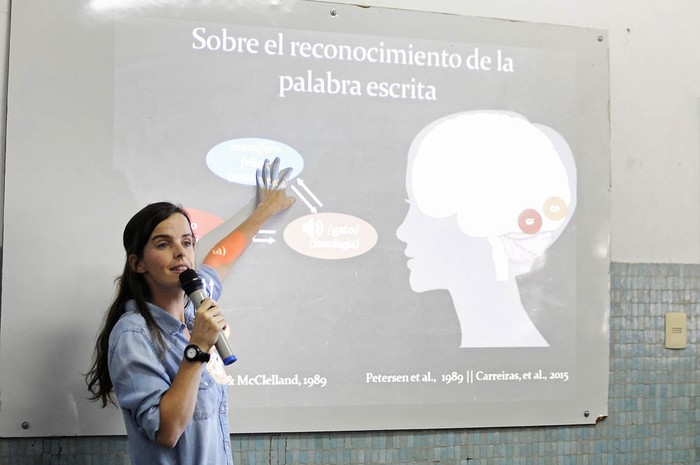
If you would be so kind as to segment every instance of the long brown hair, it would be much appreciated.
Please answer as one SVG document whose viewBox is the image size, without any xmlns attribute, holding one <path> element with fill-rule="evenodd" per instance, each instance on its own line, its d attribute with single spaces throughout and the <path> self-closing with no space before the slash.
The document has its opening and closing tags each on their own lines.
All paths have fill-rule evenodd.
<svg viewBox="0 0 700 465">
<path fill-rule="evenodd" d="M 168 202 L 158 202 L 146 206 L 132 217 L 127 224 L 123 233 L 123 243 L 126 254 L 126 258 L 123 273 L 115 279 L 116 291 L 115 298 L 105 315 L 102 327 L 97 336 L 92 366 L 85 376 L 88 388 L 91 394 L 88 399 L 95 401 L 101 400 L 103 408 L 109 402 L 115 404 L 112 395 L 113 386 L 108 367 L 108 352 L 109 338 L 112 330 L 121 316 L 125 313 L 125 305 L 128 301 L 133 299 L 139 312 L 145 320 L 149 331 L 159 347 L 164 348 L 163 335 L 148 308 L 147 303 L 151 296 L 149 288 L 142 274 L 137 273 L 132 270 L 128 260 L 131 255 L 142 258 L 145 247 L 154 229 L 160 223 L 176 213 L 182 214 L 190 221 L 189 217 L 182 207 Z"/>
</svg>

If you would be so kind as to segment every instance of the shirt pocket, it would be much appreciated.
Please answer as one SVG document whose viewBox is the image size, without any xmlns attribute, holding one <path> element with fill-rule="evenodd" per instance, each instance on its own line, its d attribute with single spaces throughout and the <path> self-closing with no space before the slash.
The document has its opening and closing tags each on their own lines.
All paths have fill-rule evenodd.
<svg viewBox="0 0 700 465">
<path fill-rule="evenodd" d="M 220 403 L 217 386 L 214 381 L 208 373 L 204 372 L 201 377 L 197 395 L 197 399 L 194 411 L 193 417 L 194 421 L 210 419 L 217 412 L 218 404 Z"/>
</svg>

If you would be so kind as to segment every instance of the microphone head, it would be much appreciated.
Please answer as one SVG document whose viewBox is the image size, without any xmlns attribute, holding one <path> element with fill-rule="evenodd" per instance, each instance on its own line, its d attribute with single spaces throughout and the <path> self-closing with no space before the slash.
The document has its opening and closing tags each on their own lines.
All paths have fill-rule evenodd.
<svg viewBox="0 0 700 465">
<path fill-rule="evenodd" d="M 204 288 L 204 284 L 200 277 L 194 269 L 188 269 L 179 274 L 179 278 L 180 284 L 185 293 L 189 295 L 196 291 Z"/>
</svg>

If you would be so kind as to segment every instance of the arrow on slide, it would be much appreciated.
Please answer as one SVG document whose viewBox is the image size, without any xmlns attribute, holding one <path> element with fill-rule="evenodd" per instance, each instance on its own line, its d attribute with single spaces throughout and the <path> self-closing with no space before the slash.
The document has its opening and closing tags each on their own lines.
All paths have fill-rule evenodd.
<svg viewBox="0 0 700 465">
<path fill-rule="evenodd" d="M 275 239 L 271 237 L 264 239 L 254 237 L 252 241 L 255 242 L 266 243 L 271 244 L 275 242 Z"/>
<path fill-rule="evenodd" d="M 258 235 L 263 234 L 269 234 L 273 235 L 276 234 L 276 230 L 268 230 L 263 229 L 259 230 L 257 235 L 253 237 L 252 242 L 266 243 L 271 244 L 275 242 L 275 238 L 269 237 L 264 239 L 262 238 L 258 238 Z"/>
<path fill-rule="evenodd" d="M 307 193 L 318 205 L 320 207 L 324 206 L 323 205 L 319 199 L 314 195 L 301 178 L 297 178 L 297 182 Z"/>
<path fill-rule="evenodd" d="M 290 185 L 291 188 L 295 193 L 307 206 L 311 212 L 315 214 L 317 213 L 317 209 L 304 197 L 294 185 Z"/>
</svg>

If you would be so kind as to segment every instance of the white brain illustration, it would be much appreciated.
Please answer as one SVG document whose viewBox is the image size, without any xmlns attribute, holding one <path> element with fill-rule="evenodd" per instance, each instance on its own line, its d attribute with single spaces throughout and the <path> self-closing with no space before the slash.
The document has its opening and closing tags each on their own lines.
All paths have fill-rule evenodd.
<svg viewBox="0 0 700 465">
<path fill-rule="evenodd" d="M 549 128 L 532 124 L 520 115 L 505 113 L 474 112 L 459 114 L 439 121 L 426 130 L 416 149 L 411 181 L 414 199 L 422 214 L 435 218 L 445 218 L 456 214 L 459 228 L 469 236 L 488 239 L 491 244 L 498 280 L 508 279 L 509 271 L 518 273 L 529 270 L 534 259 L 550 245 L 564 226 L 572 201 L 572 188 L 560 151 L 569 149 L 561 137 Z"/>
</svg>

